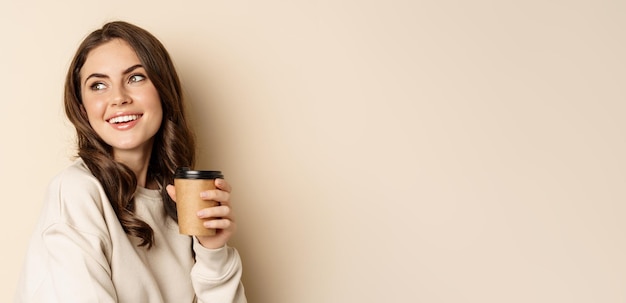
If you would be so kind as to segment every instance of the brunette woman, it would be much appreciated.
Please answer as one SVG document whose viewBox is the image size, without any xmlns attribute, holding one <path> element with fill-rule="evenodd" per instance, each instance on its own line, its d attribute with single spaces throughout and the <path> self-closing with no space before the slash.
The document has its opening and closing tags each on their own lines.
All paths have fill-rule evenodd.
<svg viewBox="0 0 626 303">
<path fill-rule="evenodd" d="M 242 266 L 237 250 L 226 245 L 236 228 L 229 198 L 231 187 L 224 179 L 216 179 L 216 189 L 203 192 L 201 198 L 220 202 L 220 206 L 200 210 L 197 216 L 207 219 L 205 227 L 218 230 L 216 236 L 192 237 L 178 234 L 173 175 L 177 167 L 193 167 L 195 151 L 194 138 L 187 124 L 180 82 L 169 54 L 160 42 L 146 30 L 125 22 L 111 22 L 88 35 L 79 47 L 68 71 L 65 86 L 65 112 L 76 129 L 78 153 L 76 160 L 53 179 L 48 190 L 43 211 L 28 250 L 24 270 L 18 286 L 16 302 L 173 302 L 247 302 L 241 282 Z"/>
</svg>

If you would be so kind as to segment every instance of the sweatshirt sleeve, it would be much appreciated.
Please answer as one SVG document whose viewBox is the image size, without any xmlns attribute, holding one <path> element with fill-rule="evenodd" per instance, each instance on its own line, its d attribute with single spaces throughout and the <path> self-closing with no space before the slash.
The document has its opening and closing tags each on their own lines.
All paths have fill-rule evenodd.
<svg viewBox="0 0 626 303">
<path fill-rule="evenodd" d="M 106 232 L 107 228 L 102 209 L 102 197 L 95 182 L 79 174 L 69 174 L 65 173 L 54 179 L 49 186 L 45 201 L 45 207 L 30 245 L 25 268 L 22 278 L 23 284 L 19 290 L 22 299 L 18 302 L 100 302 L 105 303 L 117 302 L 117 295 L 111 278 L 112 274 L 107 255 L 111 244 Z"/>
<path fill-rule="evenodd" d="M 202 246 L 198 241 L 196 237 L 193 237 L 193 247 L 195 254 L 196 262 L 192 269 L 191 273 L 192 283 L 199 303 L 247 303 L 242 282 L 241 281 L 242 271 L 242 265 L 240 257 L 236 249 L 228 246 L 217 249 L 208 249 Z"/>
<path fill-rule="evenodd" d="M 117 302 L 115 291 L 112 281 L 110 269 L 102 252 L 101 241 L 97 236 L 84 233 L 65 223 L 57 223 L 46 229 L 42 235 L 44 244 L 48 255 L 47 272 L 51 275 L 50 279 L 56 298 L 56 302 Z"/>
</svg>

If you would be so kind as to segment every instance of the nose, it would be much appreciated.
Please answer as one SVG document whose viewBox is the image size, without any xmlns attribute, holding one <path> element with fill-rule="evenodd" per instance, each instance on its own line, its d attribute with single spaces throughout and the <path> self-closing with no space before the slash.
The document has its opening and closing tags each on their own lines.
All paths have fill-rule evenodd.
<svg viewBox="0 0 626 303">
<path fill-rule="evenodd" d="M 115 88 L 111 99 L 111 105 L 114 106 L 118 106 L 132 103 L 132 99 L 129 95 L 124 87 L 123 86 L 116 89 Z"/>
</svg>

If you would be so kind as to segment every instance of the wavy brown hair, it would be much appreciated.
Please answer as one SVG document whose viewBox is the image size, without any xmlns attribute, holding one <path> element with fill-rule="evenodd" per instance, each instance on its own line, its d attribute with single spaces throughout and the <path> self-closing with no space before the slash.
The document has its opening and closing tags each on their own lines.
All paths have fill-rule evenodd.
<svg viewBox="0 0 626 303">
<path fill-rule="evenodd" d="M 193 167 L 195 152 L 195 140 L 185 118 L 183 95 L 179 78 L 168 52 L 157 38 L 142 28 L 123 21 L 114 21 L 106 24 L 101 28 L 88 35 L 81 43 L 70 65 L 65 84 L 64 101 L 66 115 L 76 128 L 78 153 L 92 173 L 100 182 L 125 232 L 140 239 L 140 246 L 151 247 L 154 243 L 153 230 L 148 224 L 136 216 L 135 211 L 134 197 L 137 187 L 137 179 L 133 171 L 127 166 L 114 160 L 111 146 L 106 143 L 92 128 L 82 105 L 80 72 L 91 50 L 113 39 L 123 39 L 133 48 L 146 71 L 148 77 L 154 85 L 159 95 L 163 112 L 161 127 L 155 135 L 146 181 L 153 180 L 158 183 L 166 213 L 177 222 L 177 214 L 175 205 L 165 190 L 166 185 L 173 184 L 173 175 L 177 167 Z"/>
</svg>

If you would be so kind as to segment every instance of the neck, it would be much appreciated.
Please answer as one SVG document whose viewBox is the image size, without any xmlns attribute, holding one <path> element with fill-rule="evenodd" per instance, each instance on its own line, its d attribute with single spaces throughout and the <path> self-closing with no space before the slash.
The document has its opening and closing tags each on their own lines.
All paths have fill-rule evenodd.
<svg viewBox="0 0 626 303">
<path fill-rule="evenodd" d="M 114 159 L 119 162 L 124 164 L 130 168 L 134 173 L 137 179 L 137 186 L 146 188 L 151 185 L 151 180 L 147 180 L 147 174 L 151 153 L 151 147 L 140 151 L 114 151 Z"/>
</svg>

